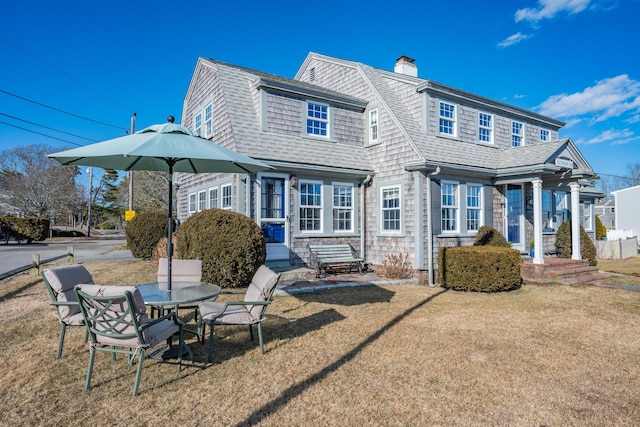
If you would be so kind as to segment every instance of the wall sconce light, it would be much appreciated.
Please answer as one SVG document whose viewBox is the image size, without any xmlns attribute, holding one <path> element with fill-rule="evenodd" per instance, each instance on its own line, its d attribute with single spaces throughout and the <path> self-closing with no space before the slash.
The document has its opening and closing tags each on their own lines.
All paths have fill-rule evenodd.
<svg viewBox="0 0 640 427">
<path fill-rule="evenodd" d="M 291 187 L 295 187 L 296 186 L 298 181 L 298 177 L 295 175 L 291 175 L 289 179 L 290 185 Z"/>
</svg>

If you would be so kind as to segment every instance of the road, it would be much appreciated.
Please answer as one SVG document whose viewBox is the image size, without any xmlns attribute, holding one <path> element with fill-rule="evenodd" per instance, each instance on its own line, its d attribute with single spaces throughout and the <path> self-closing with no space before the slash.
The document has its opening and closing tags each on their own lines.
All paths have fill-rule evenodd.
<svg viewBox="0 0 640 427">
<path fill-rule="evenodd" d="M 74 256 L 74 262 L 79 263 L 98 261 L 133 259 L 129 250 L 117 250 L 127 243 L 124 236 L 110 236 L 106 238 L 78 238 L 58 239 L 42 242 L 36 242 L 29 244 L 18 244 L 11 240 L 9 244 L 0 244 L 0 274 L 20 267 L 32 264 L 32 254 L 39 254 L 41 261 L 67 254 L 69 246 L 73 246 Z M 67 261 L 65 257 L 51 263 L 63 263 Z"/>
</svg>

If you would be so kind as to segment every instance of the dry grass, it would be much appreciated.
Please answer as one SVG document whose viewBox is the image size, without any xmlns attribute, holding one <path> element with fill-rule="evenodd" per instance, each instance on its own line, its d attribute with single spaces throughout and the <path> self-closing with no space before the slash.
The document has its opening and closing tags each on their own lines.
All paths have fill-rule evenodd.
<svg viewBox="0 0 640 427">
<path fill-rule="evenodd" d="M 0 310 L 3 320 L 0 351 L 4 365 L 0 379 L 0 425 L 259 425 L 270 426 L 477 425 L 630 426 L 640 424 L 640 341 L 640 293 L 586 286 L 525 286 L 514 292 L 491 294 L 462 293 L 411 285 L 351 288 L 299 296 L 277 297 L 267 311 L 265 355 L 261 356 L 256 342 L 249 342 L 247 328 L 219 328 L 213 365 L 206 364 L 206 348 L 189 339 L 197 360 L 178 374 L 175 364 L 146 361 L 138 398 L 131 397 L 135 371 L 122 357 L 114 363 L 107 355 L 97 354 L 92 390 L 83 391 L 89 353 L 80 328 L 69 329 L 62 359 L 54 360 L 59 328 L 47 304 L 48 296 L 41 281 L 26 275 L 0 284 Z M 155 264 L 147 261 L 86 264 L 98 283 L 135 284 L 154 280 Z"/>
</svg>

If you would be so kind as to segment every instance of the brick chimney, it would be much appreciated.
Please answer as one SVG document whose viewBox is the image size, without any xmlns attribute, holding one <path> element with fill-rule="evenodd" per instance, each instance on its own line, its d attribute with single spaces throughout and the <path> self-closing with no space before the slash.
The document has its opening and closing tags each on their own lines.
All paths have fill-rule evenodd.
<svg viewBox="0 0 640 427">
<path fill-rule="evenodd" d="M 394 72 L 397 73 L 417 77 L 418 73 L 417 66 L 413 63 L 416 61 L 412 58 L 403 55 L 403 56 L 397 58 L 396 63 L 394 67 Z"/>
</svg>

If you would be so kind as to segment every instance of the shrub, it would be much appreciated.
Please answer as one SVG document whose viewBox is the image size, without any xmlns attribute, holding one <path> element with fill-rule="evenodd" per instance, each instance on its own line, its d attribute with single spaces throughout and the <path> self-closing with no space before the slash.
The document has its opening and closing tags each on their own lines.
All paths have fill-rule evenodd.
<svg viewBox="0 0 640 427">
<path fill-rule="evenodd" d="M 483 226 L 480 227 L 476 236 L 473 243 L 473 246 L 487 246 L 506 247 L 510 247 L 510 244 L 500 232 L 494 228 L 490 226 Z"/>
<path fill-rule="evenodd" d="M 150 259 L 156 246 L 162 237 L 168 235 L 168 218 L 166 212 L 149 212 L 137 214 L 128 224 L 126 228 L 126 233 L 127 245 L 135 258 Z M 175 228 L 175 220 L 173 225 Z"/>
<path fill-rule="evenodd" d="M 571 221 L 564 221 L 559 227 L 556 234 L 556 240 L 555 245 L 557 249 L 558 257 L 563 258 L 571 258 L 572 254 L 572 244 Z M 596 254 L 597 256 L 597 251 L 593 242 L 582 226 L 580 225 L 581 258 L 589 261 L 589 265 L 593 266 L 597 266 Z"/>
<path fill-rule="evenodd" d="M 101 223 L 97 228 L 105 230 L 113 230 L 117 227 L 111 222 L 109 221 L 105 221 Z"/>
<path fill-rule="evenodd" d="M 151 258 L 154 262 L 162 258 L 167 258 L 167 252 L 166 247 L 168 239 L 166 235 L 161 238 L 156 246 L 153 251 Z M 177 244 L 176 233 L 173 233 L 172 237 L 172 241 L 174 248 L 173 252 L 172 257 L 176 259 L 180 258 L 180 255 L 176 245 Z"/>
<path fill-rule="evenodd" d="M 214 283 L 222 287 L 241 287 L 248 286 L 255 272 L 266 260 L 266 249 L 264 237 L 261 229 L 253 220 L 239 213 L 218 209 L 209 209 L 194 214 L 182 223 L 176 234 L 177 248 L 182 257 L 186 259 L 202 259 L 202 277 L 204 281 Z"/>
<path fill-rule="evenodd" d="M 399 254 L 391 254 L 385 257 L 380 265 L 376 270 L 376 274 L 387 278 L 396 279 L 407 278 L 412 275 L 412 271 L 411 264 L 408 253 L 401 253 Z"/>
<path fill-rule="evenodd" d="M 50 223 L 49 219 L 43 218 L 20 218 L 7 216 L 0 218 L 0 225 L 3 229 L 7 229 L 10 236 L 14 238 L 17 242 L 25 241 L 30 244 L 33 241 L 42 241 L 46 239 L 49 231 Z"/>
<path fill-rule="evenodd" d="M 607 230 L 605 226 L 602 223 L 599 217 L 597 216 L 595 217 L 596 223 L 596 240 L 603 240 L 606 238 L 607 234 Z"/>
<path fill-rule="evenodd" d="M 522 281 L 521 274 L 522 258 L 519 251 L 509 248 L 486 246 L 462 247 L 440 248 L 438 256 L 438 268 L 439 282 L 443 287 L 463 291 L 490 292 L 504 291 L 520 288 Z"/>
</svg>

